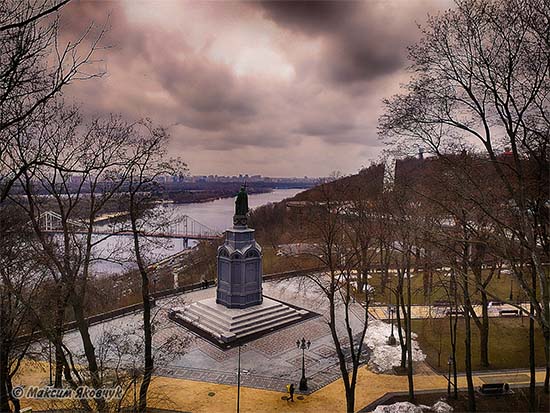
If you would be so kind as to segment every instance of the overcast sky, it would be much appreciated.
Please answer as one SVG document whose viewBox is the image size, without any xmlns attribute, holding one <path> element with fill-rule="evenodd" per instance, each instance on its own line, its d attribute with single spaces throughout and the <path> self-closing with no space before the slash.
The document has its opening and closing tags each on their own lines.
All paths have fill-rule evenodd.
<svg viewBox="0 0 550 413">
<path fill-rule="evenodd" d="M 317 2 L 279 1 L 275 2 L 136 1 L 74 1 L 62 10 L 62 39 L 76 39 L 92 22 L 98 25 L 108 24 L 109 31 L 101 43 L 111 47 L 101 53 L 101 66 L 107 73 L 103 78 L 74 84 L 67 89 L 65 96 L 82 104 L 86 113 L 95 115 L 119 113 L 131 120 L 146 117 L 169 128 L 172 137 L 170 151 L 188 163 L 191 174 L 261 174 L 267 176 L 326 176 L 336 170 L 352 174 L 377 159 L 383 147 L 376 136 L 377 119 L 382 109 L 381 100 L 397 92 L 400 84 L 406 80 L 406 47 L 420 37 L 417 24 L 423 24 L 427 16 L 450 7 L 448 0 L 368 0 L 356 2 Z"/>
</svg>

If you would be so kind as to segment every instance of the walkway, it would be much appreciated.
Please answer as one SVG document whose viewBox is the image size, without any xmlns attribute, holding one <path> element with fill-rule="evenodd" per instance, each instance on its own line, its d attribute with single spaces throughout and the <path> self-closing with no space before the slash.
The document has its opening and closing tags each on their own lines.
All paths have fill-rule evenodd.
<svg viewBox="0 0 550 413">
<path fill-rule="evenodd" d="M 447 317 L 448 307 L 444 306 L 435 306 L 413 305 L 411 307 L 411 318 L 414 319 L 442 318 Z M 384 320 L 389 320 L 390 316 L 387 306 L 369 306 L 369 312 L 374 318 Z M 517 308 L 508 304 L 501 305 L 489 307 L 488 312 L 489 317 L 502 317 L 499 312 L 502 310 L 510 311 L 511 310 L 517 310 Z M 481 305 L 473 305 L 473 309 L 479 317 L 481 317 L 482 309 Z M 522 303 L 521 306 L 527 313 L 529 310 L 529 303 Z M 393 317 L 395 318 L 395 313 Z"/>
<path fill-rule="evenodd" d="M 154 394 L 149 403 L 150 407 L 169 409 L 185 412 L 227 413 L 236 411 L 236 386 L 162 377 L 155 377 L 151 386 L 150 394 Z M 245 387 L 241 388 L 240 412 L 341 412 L 345 411 L 345 398 L 342 380 L 340 379 L 311 394 L 303 396 L 296 394 L 294 403 L 283 400 L 286 393 Z M 407 390 L 407 377 L 373 373 L 363 366 L 359 371 L 356 395 L 356 410 L 359 410 L 381 397 L 388 392 L 401 392 Z M 528 383 L 529 377 L 528 370 L 522 371 L 493 373 L 485 372 L 474 377 L 474 383 L 477 387 L 486 382 L 498 380 L 511 382 L 515 384 Z M 436 374 L 415 375 L 415 389 L 420 390 L 446 389 L 446 381 L 444 377 Z M 25 384 L 43 384 L 47 378 L 47 373 L 35 370 L 31 372 L 27 371 L 23 380 Z M 23 407 L 31 406 L 37 410 L 45 406 L 38 403 L 23 400 Z M 462 376 L 458 378 L 460 388 L 466 387 L 466 378 Z M 544 379 L 544 371 L 537 371 L 537 381 L 541 383 Z"/>
</svg>

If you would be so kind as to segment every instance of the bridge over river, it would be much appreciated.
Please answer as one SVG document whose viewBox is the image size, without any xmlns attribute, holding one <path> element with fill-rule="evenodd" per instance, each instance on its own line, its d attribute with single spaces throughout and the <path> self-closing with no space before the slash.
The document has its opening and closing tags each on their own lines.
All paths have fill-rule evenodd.
<svg viewBox="0 0 550 413">
<path fill-rule="evenodd" d="M 188 240 L 214 240 L 223 237 L 221 233 L 214 230 L 199 222 L 187 215 L 183 215 L 166 225 L 162 225 L 157 229 L 147 229 L 140 231 L 140 235 L 146 237 L 183 239 L 185 245 Z M 128 227 L 121 224 L 122 223 L 115 224 L 114 220 L 127 216 L 127 213 L 116 213 L 98 217 L 96 223 L 111 223 L 108 225 L 99 225 L 92 230 L 93 235 L 119 236 L 129 236 L 133 234 Z M 61 215 L 53 211 L 46 211 L 39 216 L 39 223 L 41 230 L 47 233 L 63 233 L 63 221 Z M 88 224 L 83 221 L 68 220 L 65 225 L 70 227 L 72 233 L 88 234 Z"/>
</svg>

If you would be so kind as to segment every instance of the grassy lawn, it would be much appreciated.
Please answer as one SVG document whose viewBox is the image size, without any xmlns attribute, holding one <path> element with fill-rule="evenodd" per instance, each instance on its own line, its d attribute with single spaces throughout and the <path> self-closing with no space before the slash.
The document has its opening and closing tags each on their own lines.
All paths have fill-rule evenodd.
<svg viewBox="0 0 550 413">
<path fill-rule="evenodd" d="M 493 317 L 490 322 L 489 359 L 492 369 L 528 368 L 529 364 L 528 343 L 528 319 L 524 317 L 523 324 L 520 318 L 497 319 Z M 431 366 L 444 372 L 447 371 L 447 360 L 451 352 L 450 348 L 449 319 L 430 319 L 426 320 L 412 320 L 413 331 L 418 334 L 419 345 L 427 356 L 427 361 Z M 458 332 L 457 349 L 457 364 L 459 371 L 464 371 L 464 324 L 460 319 L 457 328 Z M 473 369 L 480 370 L 479 341 L 478 329 L 472 324 L 472 337 L 473 343 L 472 347 Z M 540 328 L 536 327 L 535 334 L 536 356 L 537 366 L 544 366 L 544 360 L 543 339 Z M 440 367 L 438 367 L 438 352 L 441 339 L 441 356 Z"/>
<path fill-rule="evenodd" d="M 433 276 L 433 283 L 431 296 L 425 295 L 425 290 L 423 278 L 423 273 L 420 271 L 411 278 L 412 304 L 424 305 L 438 301 L 449 301 L 446 290 L 442 285 L 448 285 L 450 278 L 436 272 Z M 525 295 L 511 275 L 507 274 L 501 274 L 500 279 L 495 276 L 488 285 L 488 290 L 493 294 L 503 300 L 508 300 L 510 295 L 510 290 L 512 286 L 513 301 L 527 301 Z M 369 282 L 375 289 L 375 301 L 381 303 L 388 303 L 389 299 L 389 289 L 387 288 L 382 294 L 381 283 L 381 275 L 375 272 Z M 476 288 L 472 275 L 469 287 L 474 301 L 480 301 L 479 293 L 476 292 Z M 395 289 L 397 282 L 397 277 L 393 274 L 390 276 L 391 282 L 386 285 Z M 395 297 L 391 300 L 395 303 Z M 494 300 L 490 297 L 489 300 Z"/>
</svg>

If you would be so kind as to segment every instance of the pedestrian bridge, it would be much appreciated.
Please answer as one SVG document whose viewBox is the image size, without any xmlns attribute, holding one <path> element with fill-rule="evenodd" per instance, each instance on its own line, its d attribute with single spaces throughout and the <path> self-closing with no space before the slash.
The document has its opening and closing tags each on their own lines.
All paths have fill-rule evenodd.
<svg viewBox="0 0 550 413">
<path fill-rule="evenodd" d="M 160 225 L 154 229 L 151 228 L 140 231 L 140 235 L 147 237 L 174 238 L 189 240 L 212 240 L 220 238 L 222 234 L 210 228 L 187 215 L 183 215 L 173 220 L 165 225 Z M 53 211 L 46 211 L 40 215 L 39 220 L 40 229 L 44 232 L 49 233 L 60 233 L 64 232 L 64 227 L 68 228 L 72 233 L 88 234 L 88 225 L 85 221 L 67 220 L 63 224 L 63 219 L 61 215 Z M 133 234 L 128 225 L 128 222 L 98 226 L 94 226 L 92 233 L 100 235 L 127 236 Z M 105 222 L 105 219 L 99 219 L 100 222 Z M 116 214 L 113 216 L 120 216 L 125 214 Z"/>
</svg>

